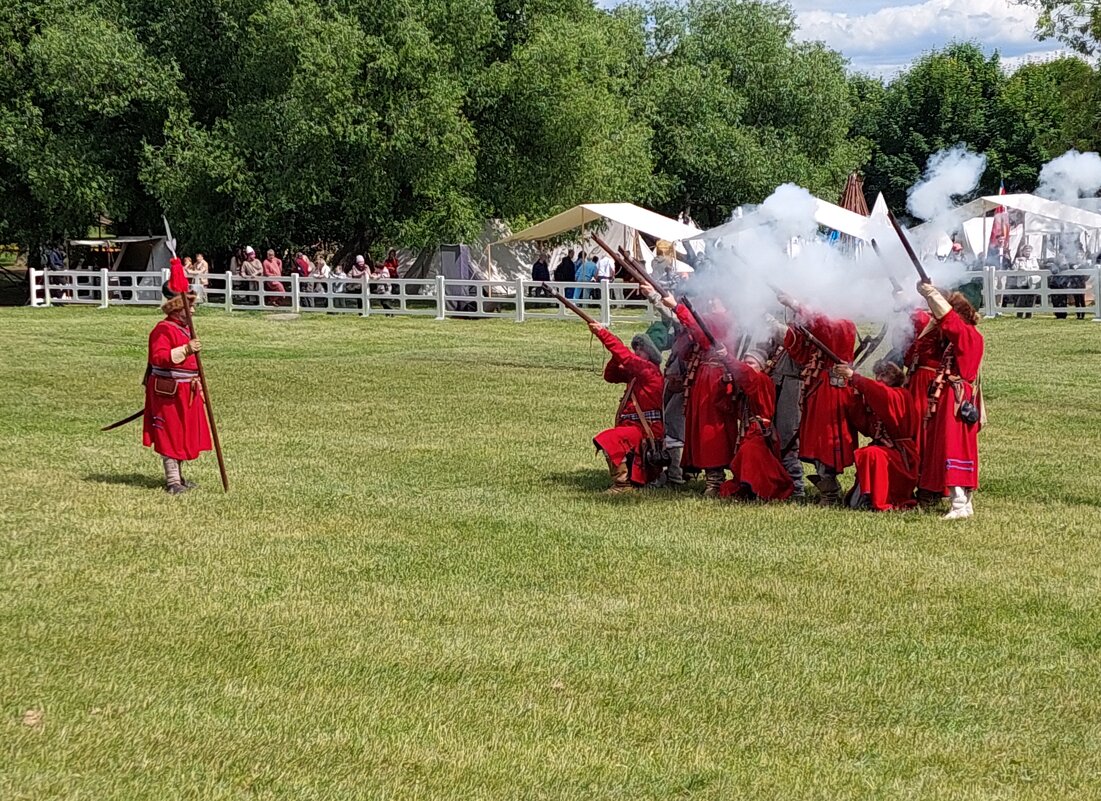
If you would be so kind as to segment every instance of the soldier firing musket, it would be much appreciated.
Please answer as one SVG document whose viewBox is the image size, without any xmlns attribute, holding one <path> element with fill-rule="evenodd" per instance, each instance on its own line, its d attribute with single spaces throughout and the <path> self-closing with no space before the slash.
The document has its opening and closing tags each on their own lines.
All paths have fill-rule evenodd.
<svg viewBox="0 0 1101 801">
<path fill-rule="evenodd" d="M 543 287 L 550 295 L 586 322 L 589 328 L 612 355 L 604 370 L 605 382 L 626 384 L 612 427 L 597 434 L 593 439 L 594 446 L 605 455 L 612 481 L 609 493 L 616 494 L 631 491 L 655 479 L 667 462 L 663 445 L 664 429 L 661 412 L 663 391 L 660 352 L 645 334 L 637 334 L 632 338 L 630 348 L 604 326 L 544 282 Z"/>
</svg>

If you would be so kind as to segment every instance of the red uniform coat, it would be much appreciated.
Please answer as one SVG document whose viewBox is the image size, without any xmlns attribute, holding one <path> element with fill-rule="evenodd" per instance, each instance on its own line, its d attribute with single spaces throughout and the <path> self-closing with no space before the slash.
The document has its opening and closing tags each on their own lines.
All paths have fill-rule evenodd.
<svg viewBox="0 0 1101 801">
<path fill-rule="evenodd" d="M 660 469 L 647 469 L 642 460 L 642 444 L 647 435 L 639 416 L 648 412 L 647 420 L 655 438 L 659 443 L 665 434 L 661 418 L 664 384 L 660 368 L 648 360 L 636 355 L 617 337 L 605 328 L 596 334 L 612 356 L 605 368 L 604 379 L 610 383 L 626 383 L 631 387 L 640 409 L 628 397 L 621 403 L 622 411 L 614 427 L 601 432 L 594 437 L 594 444 L 607 455 L 614 465 L 620 465 L 627 459 L 629 466 L 629 478 L 633 483 L 641 485 L 657 478 Z"/>
<path fill-rule="evenodd" d="M 805 390 L 799 436 L 800 458 L 805 461 L 819 461 L 840 473 L 854 462 L 854 438 L 846 417 L 846 411 L 851 399 L 852 387 L 833 387 L 829 381 L 832 364 L 823 356 L 821 368 Z M 834 320 L 819 314 L 801 315 L 800 323 L 839 357 L 848 362 L 853 361 L 856 335 L 855 324 L 847 320 Z M 794 361 L 805 367 L 819 350 L 795 330 L 789 330 L 784 344 Z"/>
<path fill-rule="evenodd" d="M 938 326 L 930 324 L 933 316 L 926 310 L 918 309 L 911 313 L 911 321 L 913 325 L 913 338 L 904 356 L 904 362 L 909 371 L 907 386 L 917 407 L 924 412 L 927 405 L 928 389 L 939 368 L 945 344 Z"/>
<path fill-rule="evenodd" d="M 979 467 L 977 441 L 979 423 L 967 425 L 958 418 L 956 396 L 950 384 L 946 382 L 934 416 L 926 424 L 920 473 L 918 485 L 923 490 L 946 495 L 949 487 L 977 488 Z M 964 322 L 953 309 L 939 323 L 941 334 L 953 346 L 952 369 L 960 377 L 961 399 L 975 401 L 974 383 L 977 379 L 984 349 L 984 340 L 977 328 Z"/>
<path fill-rule="evenodd" d="M 872 510 L 882 511 L 907 507 L 913 504 L 913 493 L 918 479 L 919 457 L 918 440 L 924 407 L 916 404 L 907 388 L 890 386 L 854 373 L 851 384 L 862 396 L 854 401 L 854 422 L 859 431 L 872 438 L 874 442 L 855 451 L 856 476 L 860 489 L 868 496 Z"/>
<path fill-rule="evenodd" d="M 211 450 L 210 433 L 197 377 L 193 380 L 177 380 L 175 394 L 170 396 L 157 393 L 155 376 L 149 375 L 147 380 L 143 432 L 143 444 L 151 447 L 162 456 L 179 460 L 194 460 L 201 452 Z M 198 365 L 195 355 L 188 356 L 181 364 L 172 364 L 171 349 L 188 343 L 192 337 L 186 326 L 172 317 L 158 322 L 149 336 L 148 351 L 148 363 L 150 367 L 166 370 L 188 371 L 197 374 Z"/>
<path fill-rule="evenodd" d="M 697 323 L 691 311 L 681 303 L 677 305 L 675 312 L 684 329 L 689 332 L 696 344 L 698 363 L 692 385 L 686 389 L 685 418 L 685 444 L 682 460 L 683 467 L 694 469 L 725 469 L 733 459 L 737 437 L 733 406 L 730 399 L 730 388 L 726 378 L 727 369 L 713 353 L 709 340 Z M 711 332 L 719 343 L 730 343 L 733 338 L 732 327 L 724 314 L 707 313 L 701 316 Z M 727 344 L 728 349 L 733 349 L 733 344 Z"/>
<path fill-rule="evenodd" d="M 759 372 L 744 362 L 734 362 L 729 364 L 734 382 L 740 393 L 740 407 L 743 431 L 730 466 L 733 478 L 722 485 L 719 495 L 726 497 L 742 494 L 747 486 L 755 497 L 764 500 L 784 500 L 794 492 L 794 483 L 779 458 L 779 444 L 773 429 L 776 400 L 776 388 L 771 376 Z"/>
</svg>

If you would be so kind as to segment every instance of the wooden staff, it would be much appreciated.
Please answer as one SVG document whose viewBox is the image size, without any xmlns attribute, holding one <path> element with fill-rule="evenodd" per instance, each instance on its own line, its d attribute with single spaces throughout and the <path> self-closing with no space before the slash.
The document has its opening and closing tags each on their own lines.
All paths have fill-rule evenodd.
<svg viewBox="0 0 1101 801">
<path fill-rule="evenodd" d="M 206 377 L 200 353 L 194 353 L 205 407 L 218 463 L 221 480 L 224 492 L 229 492 L 229 483 L 222 451 Z M 192 317 L 189 293 L 185 291 L 183 299 L 184 316 L 192 339 L 198 339 Z M 177 258 L 175 250 L 175 243 L 166 216 L 162 215 L 167 237 L 165 242 L 169 244 L 173 259 Z"/>
<path fill-rule="evenodd" d="M 225 493 L 229 491 L 229 484 L 219 436 L 217 431 L 214 413 L 200 353 L 196 352 L 195 356 L 204 402 L 217 459 L 222 485 Z M 184 302 L 185 318 L 193 340 L 198 338 L 194 325 L 190 305 L 190 301 L 185 292 Z"/>
<path fill-rule="evenodd" d="M 581 318 L 587 323 L 591 324 L 598 322 L 574 303 L 555 290 L 548 284 L 544 282 L 540 285 L 549 295 L 575 314 Z"/>
</svg>

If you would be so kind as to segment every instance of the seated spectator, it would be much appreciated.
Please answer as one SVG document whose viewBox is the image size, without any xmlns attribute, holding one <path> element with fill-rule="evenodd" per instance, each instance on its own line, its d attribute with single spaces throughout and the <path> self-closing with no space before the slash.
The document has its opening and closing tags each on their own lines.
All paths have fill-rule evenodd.
<svg viewBox="0 0 1101 801">
<path fill-rule="evenodd" d="M 282 260 L 277 257 L 274 250 L 269 249 L 262 265 L 263 275 L 267 277 L 282 277 L 283 273 L 283 265 Z M 281 281 L 265 281 L 265 290 L 269 293 L 274 293 L 280 295 L 285 294 L 285 289 Z M 266 305 L 285 305 L 285 298 L 279 297 L 274 298 L 270 298 Z"/>
<path fill-rule="evenodd" d="M 315 255 L 312 274 L 315 279 L 326 279 L 324 280 L 315 280 L 311 285 L 310 291 L 316 294 L 330 295 L 329 290 L 330 283 L 327 279 L 332 278 L 332 271 L 325 258 L 323 253 L 319 251 Z M 323 298 L 314 298 L 314 307 L 327 307 L 328 303 L 327 297 Z"/>
</svg>

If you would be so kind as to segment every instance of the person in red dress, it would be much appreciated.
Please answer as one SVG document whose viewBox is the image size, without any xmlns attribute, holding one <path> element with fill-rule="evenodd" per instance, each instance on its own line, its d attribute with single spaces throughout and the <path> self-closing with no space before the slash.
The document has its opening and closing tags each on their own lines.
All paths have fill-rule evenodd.
<svg viewBox="0 0 1101 801">
<path fill-rule="evenodd" d="M 950 497 L 950 509 L 945 516 L 948 520 L 966 518 L 973 516 L 972 492 L 978 487 L 979 464 L 977 436 L 982 424 L 982 401 L 977 384 L 984 351 L 984 339 L 977 329 L 978 315 L 966 297 L 958 292 L 952 292 L 946 297 L 931 284 L 919 282 L 918 291 L 925 299 L 947 345 L 933 387 L 940 387 L 939 396 L 930 396 L 926 417 L 926 424 L 918 486 L 922 492 Z"/>
<path fill-rule="evenodd" d="M 660 472 L 660 467 L 645 465 L 643 450 L 644 440 L 652 438 L 659 447 L 664 435 L 662 419 L 663 382 L 660 353 L 644 333 L 633 337 L 630 349 L 616 336 L 599 323 L 593 321 L 589 328 L 612 355 L 604 370 L 604 380 L 610 383 L 625 383 L 627 387 L 621 400 L 613 427 L 597 434 L 593 440 L 595 446 L 606 458 L 612 480 L 610 495 L 627 492 L 654 480 Z"/>
<path fill-rule="evenodd" d="M 919 458 L 918 442 L 923 408 L 915 403 L 908 389 L 904 387 L 904 376 L 901 366 L 885 358 L 874 365 L 874 381 L 857 373 L 848 365 L 835 365 L 832 371 L 835 376 L 848 382 L 858 394 L 852 401 L 850 418 L 857 430 L 871 438 L 871 443 L 855 451 L 856 481 L 849 497 L 849 505 L 855 508 L 869 507 L 877 512 L 914 507 L 913 495 L 918 476 Z"/>
<path fill-rule="evenodd" d="M 820 505 L 835 505 L 841 503 L 841 487 L 837 477 L 854 462 L 855 439 L 846 415 L 853 390 L 830 378 L 833 364 L 827 356 L 795 327 L 790 327 L 785 342 L 785 348 L 793 360 L 803 368 L 804 374 L 802 413 L 799 432 L 800 459 L 815 466 L 818 478 L 810 477 L 819 491 Z M 845 362 L 851 363 L 854 357 L 856 334 L 855 324 L 849 320 L 833 319 L 813 311 L 784 294 L 779 301 L 796 313 L 796 324 L 806 329 Z"/>
<path fill-rule="evenodd" d="M 165 283 L 162 291 L 166 298 L 161 307 L 167 317 L 155 326 L 149 336 L 143 435 L 143 443 L 162 457 L 166 481 L 166 491 L 177 495 L 196 486 L 182 476 L 180 462 L 196 459 L 202 452 L 211 450 L 211 439 L 201 391 L 196 356 L 202 346 L 199 340 L 192 337 L 185 321 L 184 303 L 195 304 L 195 294 L 173 293 Z"/>
<path fill-rule="evenodd" d="M 731 400 L 732 384 L 728 369 L 688 308 L 669 294 L 662 297 L 663 305 L 673 310 L 681 324 L 690 332 L 695 344 L 695 351 L 688 359 L 685 382 L 685 431 L 682 463 L 686 469 L 705 472 L 705 496 L 718 496 L 725 477 L 725 472 L 733 458 L 737 436 Z M 716 340 L 716 345 L 728 346 L 734 339 L 733 325 L 718 299 L 713 299 L 701 317 Z"/>
<path fill-rule="evenodd" d="M 720 496 L 740 500 L 785 500 L 793 494 L 795 487 L 791 476 L 780 460 L 780 448 L 774 425 L 776 402 L 776 388 L 772 378 L 764 369 L 769 356 L 760 349 L 754 348 L 747 351 L 744 361 L 726 360 L 738 394 L 739 426 L 740 434 L 730 468 L 732 478 L 721 485 Z"/>
</svg>

